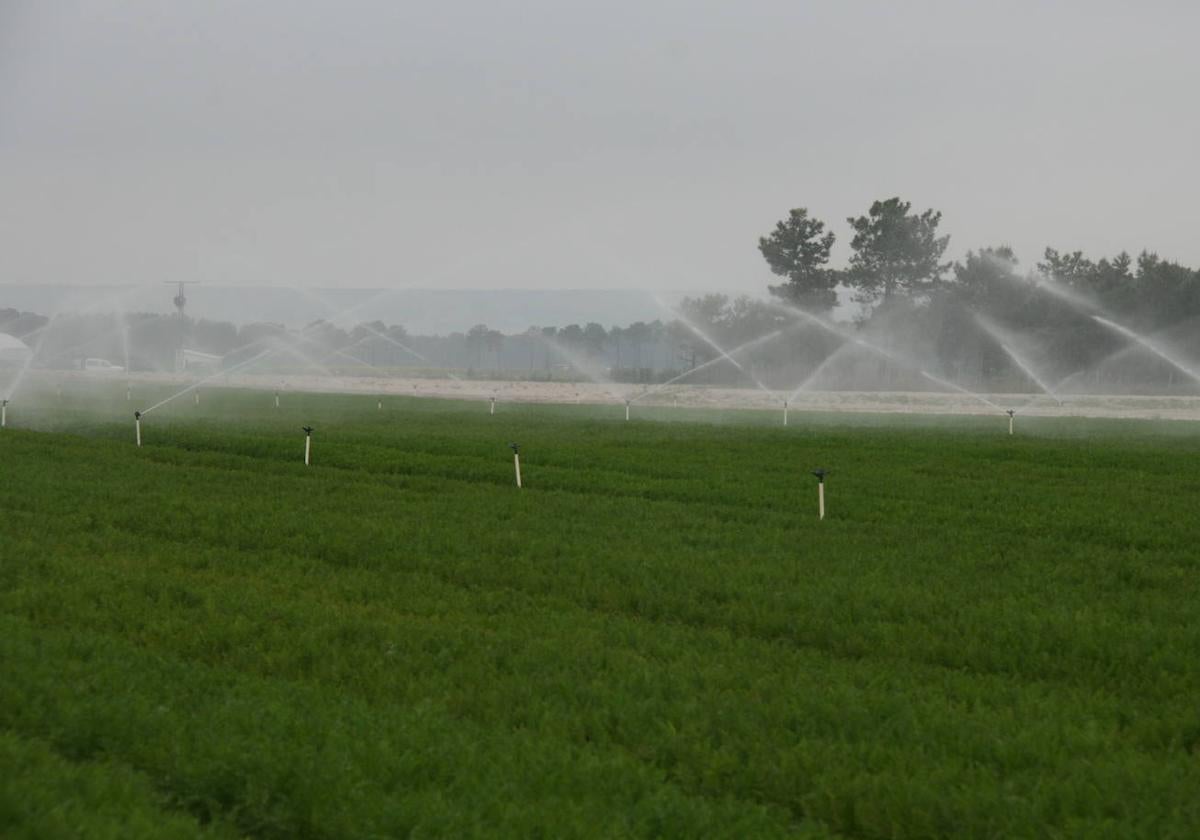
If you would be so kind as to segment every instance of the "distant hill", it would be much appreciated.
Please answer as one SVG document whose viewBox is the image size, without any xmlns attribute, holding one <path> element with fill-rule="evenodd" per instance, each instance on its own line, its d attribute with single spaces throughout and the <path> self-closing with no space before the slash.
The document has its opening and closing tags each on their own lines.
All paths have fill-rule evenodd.
<svg viewBox="0 0 1200 840">
<path fill-rule="evenodd" d="M 373 320 L 402 325 L 412 334 L 444 334 L 466 330 L 479 322 L 506 333 L 521 332 L 531 326 L 558 326 L 595 321 L 607 327 L 657 319 L 670 320 L 671 314 L 649 293 L 636 290 L 567 290 L 303 289 L 280 287 L 239 287 L 212 285 L 187 286 L 189 316 L 242 324 L 263 321 L 279 322 L 296 328 L 322 318 L 344 325 Z M 0 285 L 0 309 L 7 307 L 49 315 L 64 312 L 173 312 L 174 287 L 161 285 L 112 287 Z M 674 305 L 689 292 L 670 292 L 658 294 L 665 305 Z"/>
</svg>

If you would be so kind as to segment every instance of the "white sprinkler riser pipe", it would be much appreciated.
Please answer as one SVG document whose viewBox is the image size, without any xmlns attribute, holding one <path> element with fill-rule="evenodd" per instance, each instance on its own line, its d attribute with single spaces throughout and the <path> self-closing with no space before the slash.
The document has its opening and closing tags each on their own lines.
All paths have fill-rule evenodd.
<svg viewBox="0 0 1200 840">
<path fill-rule="evenodd" d="M 311 443 L 311 436 L 306 434 L 305 451 L 305 464 L 306 466 L 310 465 Z"/>
<path fill-rule="evenodd" d="M 493 396 L 490 401 L 490 414 L 494 416 L 495 410 L 496 399 Z"/>
<path fill-rule="evenodd" d="M 514 462 L 516 482 L 516 487 L 521 488 L 522 486 L 519 455 L 520 454 L 514 452 Z"/>
<path fill-rule="evenodd" d="M 142 444 L 141 429 L 140 422 L 140 418 L 135 418 L 136 443 L 137 447 L 141 448 Z"/>
<path fill-rule="evenodd" d="M 279 394 L 275 393 L 274 397 L 275 407 L 277 410 L 280 406 L 280 403 Z"/>
<path fill-rule="evenodd" d="M 382 402 L 380 399 L 377 403 L 377 410 L 381 411 L 382 409 Z"/>
<path fill-rule="evenodd" d="M 5 402 L 0 406 L 0 428 L 6 427 L 7 401 L 3 401 Z"/>
<path fill-rule="evenodd" d="M 823 520 L 825 516 L 825 509 L 824 486 L 824 482 L 819 482 L 818 487 L 819 513 L 819 519 Z"/>
<path fill-rule="evenodd" d="M 200 404 L 200 395 L 199 391 L 196 391 L 194 395 L 195 406 Z"/>
<path fill-rule="evenodd" d="M 787 401 L 784 401 L 783 406 L 783 425 L 786 426 L 788 425 L 788 411 L 789 407 Z"/>
<path fill-rule="evenodd" d="M 1014 419 L 1013 415 L 1009 415 L 1009 434 L 1011 435 L 1014 433 L 1013 428 L 1014 423 Z"/>
<path fill-rule="evenodd" d="M 625 419 L 627 422 L 630 418 L 630 405 L 627 400 L 625 407 Z"/>
</svg>

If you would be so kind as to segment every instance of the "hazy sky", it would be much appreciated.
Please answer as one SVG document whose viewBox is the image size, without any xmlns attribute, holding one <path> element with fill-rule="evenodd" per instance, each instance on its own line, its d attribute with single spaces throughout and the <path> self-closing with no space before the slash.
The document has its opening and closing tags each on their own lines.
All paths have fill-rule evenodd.
<svg viewBox="0 0 1200 840">
<path fill-rule="evenodd" d="M 756 239 L 793 206 L 806 206 L 839 234 L 838 259 L 845 256 L 846 218 L 893 194 L 943 211 L 953 255 L 987 244 L 1011 244 L 1027 265 L 1048 245 L 1101 255 L 1144 248 L 1199 265 L 1200 2 L 1002 2 L 596 2 L 197 0 L 0 0 L 0 283 L 116 283 L 179 279 L 246 285 L 725 289 L 760 293 L 772 279 L 756 249 Z"/>
</svg>

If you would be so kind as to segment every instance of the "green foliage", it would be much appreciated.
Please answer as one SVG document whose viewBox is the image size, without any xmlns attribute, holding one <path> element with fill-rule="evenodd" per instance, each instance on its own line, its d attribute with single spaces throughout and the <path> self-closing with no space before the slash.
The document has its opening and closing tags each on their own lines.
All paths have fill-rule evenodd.
<svg viewBox="0 0 1200 840">
<path fill-rule="evenodd" d="M 774 274 L 788 278 L 786 283 L 769 287 L 770 293 L 791 303 L 820 312 L 831 309 L 838 303 L 835 288 L 838 281 L 838 275 L 826 267 L 835 238 L 834 232 L 825 232 L 824 222 L 808 216 L 807 208 L 797 208 L 790 211 L 787 219 L 778 222 L 770 235 L 760 238 L 758 247 Z"/>
<path fill-rule="evenodd" d="M 937 230 L 942 214 L 930 209 L 919 215 L 910 213 L 911 204 L 894 197 L 883 201 L 874 201 L 866 216 L 846 219 L 855 233 L 850 245 L 853 250 L 846 276 L 847 282 L 856 289 L 858 301 L 872 304 L 881 299 L 887 301 L 897 295 L 912 297 L 926 294 L 934 289 L 951 264 L 941 262 L 949 242 L 949 236 L 937 237 Z"/>
<path fill-rule="evenodd" d="M 291 394 L 277 413 L 268 394 L 210 391 L 200 407 L 179 401 L 147 417 L 144 449 L 134 449 L 124 397 L 65 398 L 62 408 L 35 421 L 42 433 L 9 428 L 0 433 L 0 664 L 0 836 L 123 835 L 119 827 L 157 819 L 181 836 L 330 837 L 430 836 L 655 837 L 1190 837 L 1200 824 L 1198 564 L 1193 529 L 1199 447 L 1193 425 L 1021 418 L 1012 438 L 1002 418 L 884 419 L 794 415 L 786 430 L 754 413 L 669 413 L 702 422 L 624 423 L 621 408 L 485 405 L 397 399 Z M 817 522 L 812 467 L 828 467 L 829 518 Z M 520 441 L 526 489 L 514 488 L 508 440 Z M 314 467 L 304 468 L 302 424 L 314 425 Z"/>
</svg>

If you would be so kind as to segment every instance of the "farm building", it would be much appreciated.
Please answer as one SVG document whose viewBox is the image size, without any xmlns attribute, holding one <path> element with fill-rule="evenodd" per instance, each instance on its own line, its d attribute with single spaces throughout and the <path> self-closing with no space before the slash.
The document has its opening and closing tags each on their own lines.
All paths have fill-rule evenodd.
<svg viewBox="0 0 1200 840">
<path fill-rule="evenodd" d="M 0 333 L 0 365 L 9 365 L 14 364 L 23 365 L 34 352 L 21 340 L 8 334 Z"/>
</svg>

